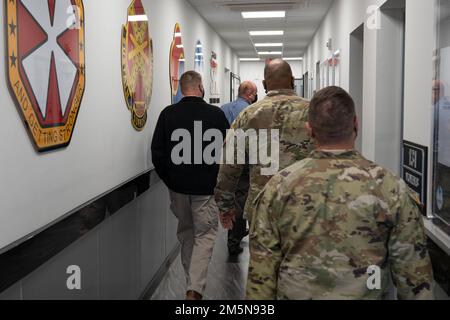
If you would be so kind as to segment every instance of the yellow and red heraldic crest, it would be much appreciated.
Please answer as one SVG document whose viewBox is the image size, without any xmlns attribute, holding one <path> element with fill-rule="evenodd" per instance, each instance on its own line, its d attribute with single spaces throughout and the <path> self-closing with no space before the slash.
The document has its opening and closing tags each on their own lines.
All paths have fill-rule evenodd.
<svg viewBox="0 0 450 320">
<path fill-rule="evenodd" d="M 37 151 L 41 152 L 64 147 L 70 144 L 85 88 L 84 9 L 82 0 L 5 0 L 6 47 L 7 61 L 7 80 L 10 91 Z"/>
<path fill-rule="evenodd" d="M 134 0 L 128 9 L 128 19 L 127 24 L 122 27 L 122 77 L 124 93 L 127 106 L 132 114 L 132 125 L 138 131 L 142 131 L 146 125 L 147 119 L 147 112 L 151 102 L 153 78 L 153 46 L 149 31 L 148 20 L 143 6 L 141 0 Z"/>
</svg>

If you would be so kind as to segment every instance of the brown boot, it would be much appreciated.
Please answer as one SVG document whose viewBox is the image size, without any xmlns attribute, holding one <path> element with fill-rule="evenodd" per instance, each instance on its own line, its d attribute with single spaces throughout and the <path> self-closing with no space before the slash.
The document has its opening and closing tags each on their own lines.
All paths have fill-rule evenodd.
<svg viewBox="0 0 450 320">
<path fill-rule="evenodd" d="M 202 300 L 202 295 L 194 291 L 188 291 L 186 295 L 186 300 L 192 300 L 190 301 L 198 300 Z"/>
</svg>

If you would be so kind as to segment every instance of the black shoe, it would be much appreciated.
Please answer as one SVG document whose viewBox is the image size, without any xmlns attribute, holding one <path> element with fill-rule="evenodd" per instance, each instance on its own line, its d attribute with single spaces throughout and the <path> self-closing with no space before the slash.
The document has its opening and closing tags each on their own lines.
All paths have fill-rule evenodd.
<svg viewBox="0 0 450 320">
<path fill-rule="evenodd" d="M 239 255 L 240 254 L 245 250 L 239 246 L 237 247 L 230 247 L 228 248 L 229 252 L 230 255 L 235 256 Z"/>
</svg>

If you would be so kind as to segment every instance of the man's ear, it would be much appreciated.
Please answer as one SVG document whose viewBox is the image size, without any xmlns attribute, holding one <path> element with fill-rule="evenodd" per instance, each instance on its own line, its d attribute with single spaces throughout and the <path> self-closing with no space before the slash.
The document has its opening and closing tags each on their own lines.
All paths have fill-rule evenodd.
<svg viewBox="0 0 450 320">
<path fill-rule="evenodd" d="M 293 91 L 295 88 L 295 77 L 292 77 L 292 85 L 291 83 L 292 86 Z"/>
<path fill-rule="evenodd" d="M 306 122 L 305 126 L 308 132 L 309 136 L 313 138 L 314 136 L 313 130 L 309 122 Z"/>
<path fill-rule="evenodd" d="M 263 86 L 267 95 L 268 92 L 267 85 L 265 80 L 262 81 L 263 85 Z"/>
<path fill-rule="evenodd" d="M 355 116 L 354 119 L 354 126 L 357 131 L 359 131 L 359 120 L 358 116 Z"/>
</svg>

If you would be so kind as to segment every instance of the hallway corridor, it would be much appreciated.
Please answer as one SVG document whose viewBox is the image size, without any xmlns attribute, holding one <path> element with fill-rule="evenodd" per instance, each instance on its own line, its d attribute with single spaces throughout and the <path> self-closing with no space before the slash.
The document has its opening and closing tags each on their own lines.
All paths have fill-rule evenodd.
<svg viewBox="0 0 450 320">
<path fill-rule="evenodd" d="M 205 295 L 205 300 L 243 300 L 245 296 L 245 287 L 248 270 L 249 251 L 248 244 L 248 237 L 243 240 L 241 245 L 244 249 L 243 253 L 237 257 L 229 257 L 226 243 L 227 239 L 227 233 L 222 229 L 220 229 L 214 250 L 212 259 L 208 273 L 207 285 Z M 182 267 L 180 255 L 179 254 L 150 300 L 184 300 L 186 292 L 185 287 L 184 271 Z"/>
</svg>

